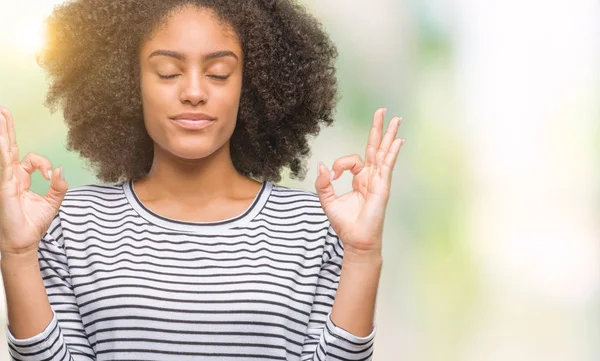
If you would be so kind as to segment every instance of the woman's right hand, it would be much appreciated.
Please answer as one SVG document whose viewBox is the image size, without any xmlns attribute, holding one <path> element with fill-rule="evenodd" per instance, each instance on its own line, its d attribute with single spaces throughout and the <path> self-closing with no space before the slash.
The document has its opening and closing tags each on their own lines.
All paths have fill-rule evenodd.
<svg viewBox="0 0 600 361">
<path fill-rule="evenodd" d="M 13 118 L 9 110 L 5 108 L 0 108 L 0 251 L 3 257 L 12 254 L 37 253 L 37 248 L 41 239 L 47 231 L 52 221 L 56 215 L 68 189 L 68 185 L 62 173 L 62 167 L 54 170 L 49 160 L 37 154 L 29 153 L 20 162 Z M 29 189 L 31 182 L 31 175 L 36 170 L 40 170 L 46 179 L 51 180 L 51 186 L 46 196 L 41 196 Z"/>
</svg>

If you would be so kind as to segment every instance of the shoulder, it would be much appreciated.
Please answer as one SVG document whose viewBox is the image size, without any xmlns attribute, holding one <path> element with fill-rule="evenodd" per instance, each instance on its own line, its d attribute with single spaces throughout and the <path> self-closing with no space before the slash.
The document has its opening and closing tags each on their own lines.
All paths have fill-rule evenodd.
<svg viewBox="0 0 600 361">
<path fill-rule="evenodd" d="M 276 211 L 278 216 L 283 218 L 291 214 L 296 215 L 294 222 L 300 219 L 306 224 L 310 224 L 318 229 L 324 240 L 324 260 L 329 260 L 336 256 L 341 258 L 344 252 L 343 245 L 324 212 L 317 194 L 315 192 L 293 187 L 288 187 L 274 184 L 269 201 L 271 205 L 270 211 Z"/>
<path fill-rule="evenodd" d="M 83 206 L 96 206 L 113 207 L 118 204 L 126 204 L 126 198 L 123 189 L 123 182 L 118 183 L 104 183 L 81 185 L 68 190 L 61 205 L 61 210 L 65 211 L 71 208 L 77 208 Z"/>
<path fill-rule="evenodd" d="M 126 201 L 123 191 L 123 182 L 111 184 L 91 184 L 79 186 L 68 189 L 66 194 L 61 204 L 59 211 L 54 217 L 46 233 L 45 237 L 46 241 L 57 240 L 61 245 L 64 240 L 62 236 L 63 231 L 67 229 L 89 228 L 89 224 L 85 223 L 91 218 L 93 219 L 106 214 L 110 214 L 111 210 L 117 209 L 119 204 L 125 205 Z"/>
<path fill-rule="evenodd" d="M 262 214 L 277 219 L 277 222 L 289 222 L 290 224 L 322 230 L 326 230 L 329 226 L 329 222 L 323 209 L 317 194 L 315 192 L 299 188 L 279 185 L 273 185 L 271 192 Z"/>
<path fill-rule="evenodd" d="M 287 194 L 287 195 L 302 196 L 315 198 L 318 202 L 318 197 L 315 192 L 304 189 L 298 187 L 288 186 L 285 185 L 272 183 L 272 193 Z"/>
<path fill-rule="evenodd" d="M 276 204 L 287 205 L 305 205 L 311 207 L 317 207 L 321 209 L 321 205 L 318 196 L 315 192 L 309 191 L 304 189 L 276 184 L 273 184 L 270 196 L 268 201 Z"/>
<path fill-rule="evenodd" d="M 72 188 L 67 191 L 67 195 L 82 194 L 97 194 L 114 193 L 118 192 L 122 193 L 123 189 L 123 184 L 126 182 L 119 182 L 117 183 L 98 183 L 92 184 L 82 185 Z"/>
</svg>

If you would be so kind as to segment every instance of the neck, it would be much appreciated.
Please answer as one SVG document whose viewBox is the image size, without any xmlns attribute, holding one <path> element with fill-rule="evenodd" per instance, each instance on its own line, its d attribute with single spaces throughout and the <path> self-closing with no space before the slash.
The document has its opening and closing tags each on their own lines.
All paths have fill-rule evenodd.
<svg viewBox="0 0 600 361">
<path fill-rule="evenodd" d="M 239 185 L 254 181 L 240 174 L 235 168 L 232 162 L 228 143 L 212 154 L 201 159 L 188 160 L 176 157 L 168 152 L 162 151 L 155 144 L 154 160 L 149 174 L 138 182 L 148 191 L 144 192 L 148 198 L 154 200 L 167 198 L 186 204 L 202 204 L 217 199 L 234 195 L 239 188 Z"/>
</svg>

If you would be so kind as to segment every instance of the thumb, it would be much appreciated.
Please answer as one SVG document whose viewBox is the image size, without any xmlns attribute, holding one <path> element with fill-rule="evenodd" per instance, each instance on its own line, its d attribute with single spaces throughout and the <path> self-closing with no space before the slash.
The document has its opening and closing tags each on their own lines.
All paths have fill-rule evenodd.
<svg viewBox="0 0 600 361">
<path fill-rule="evenodd" d="M 336 196 L 334 190 L 333 185 L 331 182 L 331 174 L 327 167 L 325 166 L 323 162 L 319 162 L 317 166 L 318 175 L 315 182 L 315 187 L 318 196 L 323 208 L 325 208 L 330 204 L 336 200 Z"/>
<path fill-rule="evenodd" d="M 64 172 L 62 166 L 53 170 L 50 176 L 51 184 L 47 194 L 46 194 L 45 198 L 52 207 L 56 210 L 58 210 L 65 196 L 68 189 L 68 185 L 64 177 Z"/>
</svg>

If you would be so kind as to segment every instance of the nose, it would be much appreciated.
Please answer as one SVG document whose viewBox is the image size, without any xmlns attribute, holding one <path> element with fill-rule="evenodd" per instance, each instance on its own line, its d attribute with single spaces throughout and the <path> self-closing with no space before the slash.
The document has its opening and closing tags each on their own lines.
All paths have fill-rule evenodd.
<svg viewBox="0 0 600 361">
<path fill-rule="evenodd" d="M 183 103 L 188 103 L 192 105 L 197 105 L 201 103 L 205 103 L 208 99 L 208 91 L 202 77 L 199 73 L 195 72 L 191 72 L 186 75 L 184 83 L 182 81 L 182 88 L 180 94 L 180 101 Z"/>
</svg>

